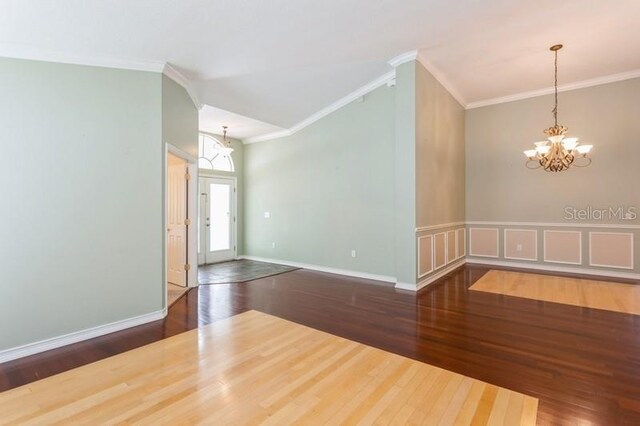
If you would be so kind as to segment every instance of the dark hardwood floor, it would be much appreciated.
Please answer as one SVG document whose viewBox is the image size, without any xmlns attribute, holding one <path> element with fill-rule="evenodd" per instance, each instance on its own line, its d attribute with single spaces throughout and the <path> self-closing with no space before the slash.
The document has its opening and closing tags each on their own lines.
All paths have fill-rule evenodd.
<svg viewBox="0 0 640 426">
<path fill-rule="evenodd" d="M 204 286 L 192 291 L 173 305 L 165 320 L 0 365 L 0 390 L 6 390 L 150 343 L 247 310 L 254 309 L 415 359 L 539 398 L 538 424 L 640 424 L 640 316 L 630 315 L 473 291 L 467 289 L 489 269 L 483 267 L 466 265 L 417 294 L 395 290 L 392 285 L 305 270 L 299 270 L 242 284 Z"/>
</svg>

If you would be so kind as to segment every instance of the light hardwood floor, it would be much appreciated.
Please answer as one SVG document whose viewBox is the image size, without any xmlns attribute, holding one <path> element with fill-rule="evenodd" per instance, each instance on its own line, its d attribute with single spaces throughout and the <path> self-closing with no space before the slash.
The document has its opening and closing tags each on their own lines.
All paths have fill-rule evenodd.
<svg viewBox="0 0 640 426">
<path fill-rule="evenodd" d="M 100 424 L 137 423 L 141 424 L 194 423 L 217 424 L 368 424 L 480 424 L 535 425 L 538 399 L 518 393 L 255 311 L 248 312 L 91 364 L 0 394 L 0 424 Z"/>
<path fill-rule="evenodd" d="M 592 280 L 497 270 L 491 270 L 470 287 L 471 290 L 481 291 L 512 296 L 604 310 L 640 315 L 640 285 L 606 282 Z"/>
</svg>

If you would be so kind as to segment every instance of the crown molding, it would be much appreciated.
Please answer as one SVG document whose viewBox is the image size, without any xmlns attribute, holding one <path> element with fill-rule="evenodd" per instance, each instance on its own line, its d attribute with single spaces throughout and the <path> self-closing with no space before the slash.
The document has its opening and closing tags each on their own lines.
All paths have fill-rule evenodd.
<svg viewBox="0 0 640 426">
<path fill-rule="evenodd" d="M 290 136 L 354 101 L 361 97 L 386 84 L 392 82 L 395 78 L 395 70 L 392 70 L 346 96 L 319 111 L 288 129 L 276 132 L 244 139 L 242 144 L 250 144 L 274 139 L 283 137 Z"/>
<path fill-rule="evenodd" d="M 89 55 L 77 55 L 41 49 L 20 45 L 0 43 L 0 57 L 59 63 L 122 69 L 141 71 L 158 72 L 162 72 L 165 66 L 164 62 L 151 61 L 123 58 Z"/>
<path fill-rule="evenodd" d="M 412 61 L 417 61 L 451 94 L 462 107 L 466 109 L 467 105 L 465 99 L 453 85 L 425 56 L 420 50 L 413 50 L 395 57 L 388 62 L 389 65 L 395 68 L 402 64 Z"/>
<path fill-rule="evenodd" d="M 418 50 L 412 50 L 399 55 L 388 61 L 389 65 L 395 68 L 402 64 L 407 63 L 405 62 L 415 61 L 418 57 Z"/>
<path fill-rule="evenodd" d="M 640 70 L 634 70 L 628 72 L 620 73 L 581 81 L 559 85 L 557 91 L 562 92 L 591 87 L 640 77 Z M 531 98 L 555 93 L 554 92 L 554 87 L 547 87 L 547 88 L 523 92 L 511 95 L 483 100 L 479 101 L 471 102 L 465 107 L 471 109 L 498 104 Z"/>
<path fill-rule="evenodd" d="M 468 108 L 467 102 L 461 94 L 441 71 L 430 62 L 425 56 L 422 52 L 418 52 L 417 60 L 427 71 L 433 75 L 433 76 L 449 93 L 464 109 Z"/>
<path fill-rule="evenodd" d="M 178 71 L 169 63 L 165 63 L 162 72 L 163 74 L 181 86 L 186 90 L 192 101 L 199 111 L 203 106 L 199 101 L 195 91 L 190 81 L 182 74 Z"/>
<path fill-rule="evenodd" d="M 199 102 L 192 87 L 192 83 L 179 72 L 169 63 L 153 61 L 90 55 L 74 55 L 65 53 L 33 48 L 26 46 L 11 44 L 0 43 L 0 57 L 57 63 L 118 69 L 162 73 L 184 88 L 188 93 L 196 107 L 200 109 L 202 106 Z"/>
</svg>

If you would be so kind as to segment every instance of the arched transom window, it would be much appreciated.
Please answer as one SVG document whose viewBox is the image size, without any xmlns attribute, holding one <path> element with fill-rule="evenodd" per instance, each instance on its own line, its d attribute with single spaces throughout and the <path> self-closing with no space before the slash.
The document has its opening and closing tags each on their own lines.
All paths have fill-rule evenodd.
<svg viewBox="0 0 640 426">
<path fill-rule="evenodd" d="M 200 134 L 199 141 L 199 168 L 201 169 L 234 172 L 234 165 L 230 150 L 219 141 L 211 136 L 204 134 Z"/>
</svg>

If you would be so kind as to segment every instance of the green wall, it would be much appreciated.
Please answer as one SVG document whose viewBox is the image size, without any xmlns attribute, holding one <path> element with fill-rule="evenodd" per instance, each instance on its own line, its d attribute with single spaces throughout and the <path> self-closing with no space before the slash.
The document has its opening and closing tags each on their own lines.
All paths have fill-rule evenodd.
<svg viewBox="0 0 640 426">
<path fill-rule="evenodd" d="M 196 157 L 198 156 L 198 132 L 199 124 L 198 111 L 192 100 L 184 88 L 166 76 L 162 74 L 162 136 L 163 142 L 171 144 Z"/>
<path fill-rule="evenodd" d="M 245 146 L 245 254 L 381 275 L 395 276 L 394 236 L 395 138 L 395 89 L 383 86 L 365 96 L 363 102 L 353 102 L 319 121 L 288 137 Z M 351 250 L 357 250 L 357 258 L 351 258 Z M 271 218 L 264 218 L 264 212 L 270 212 Z"/>
<path fill-rule="evenodd" d="M 161 74 L 0 58 L 0 127 L 2 131 L 2 153 L 0 159 L 3 205 L 1 209 L 0 252 L 3 266 L 0 305 L 0 350 L 9 348 L 161 310 L 163 306 L 162 219 Z"/>
</svg>

